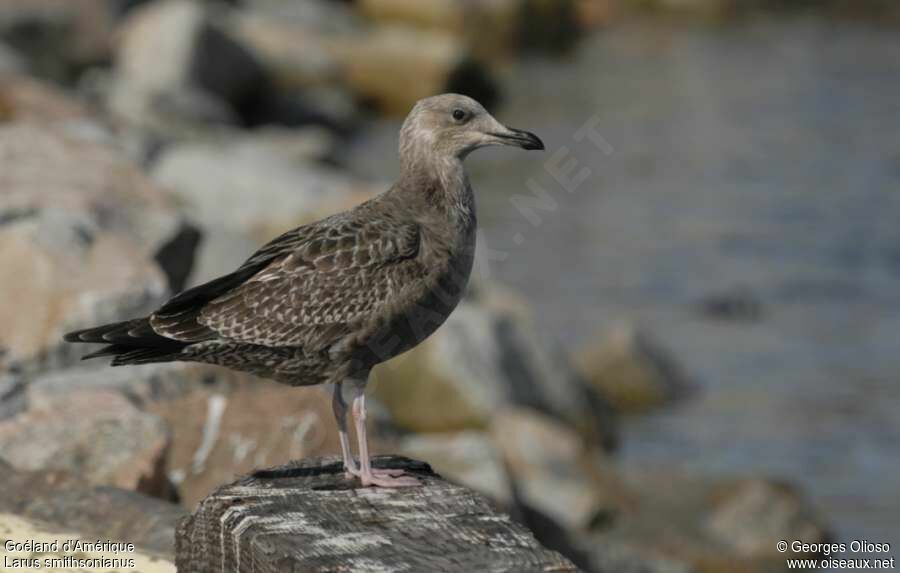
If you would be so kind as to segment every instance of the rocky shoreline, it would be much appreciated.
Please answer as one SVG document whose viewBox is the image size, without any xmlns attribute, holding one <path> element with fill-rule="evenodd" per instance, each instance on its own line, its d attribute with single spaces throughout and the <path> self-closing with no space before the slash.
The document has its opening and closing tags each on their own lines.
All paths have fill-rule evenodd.
<svg viewBox="0 0 900 573">
<path fill-rule="evenodd" d="M 11 0 L 0 3 L 0 295 L 0 451 L 5 487 L 0 489 L 0 515 L 14 539 L 28 523 L 130 542 L 171 561 L 176 522 L 212 489 L 254 469 L 339 451 L 328 395 L 320 389 L 288 388 L 210 367 L 178 364 L 119 369 L 78 362 L 80 351 L 61 344 L 63 331 L 147 312 L 172 293 L 230 270 L 274 234 L 361 201 L 384 187 L 380 182 L 360 180 L 341 167 L 335 148 L 370 116 L 403 114 L 419 96 L 459 89 L 489 102 L 501 97 L 491 71 L 526 50 L 556 53 L 608 17 L 609 3 L 598 0 L 470 3 L 363 0 L 353 4 L 323 0 L 286 3 L 258 0 L 239 3 L 168 0 L 151 2 Z M 628 325 L 609 326 L 582 349 L 557 349 L 535 331 L 528 303 L 501 285 L 479 281 L 445 326 L 421 347 L 379 368 L 371 384 L 378 451 L 427 460 L 442 476 L 485 494 L 534 531 L 539 541 L 589 571 L 781 571 L 786 566 L 774 543 L 781 539 L 827 540 L 827 528 L 795 488 L 763 477 L 722 478 L 629 472 L 617 466 L 618 419 L 690 398 L 690 376 L 651 336 Z M 472 30 L 468 22 L 480 22 L 495 33 Z"/>
</svg>

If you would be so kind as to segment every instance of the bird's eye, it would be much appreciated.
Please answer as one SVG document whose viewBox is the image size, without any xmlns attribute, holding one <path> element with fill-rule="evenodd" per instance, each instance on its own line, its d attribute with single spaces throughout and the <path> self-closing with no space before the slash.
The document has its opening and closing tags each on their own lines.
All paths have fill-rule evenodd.
<svg viewBox="0 0 900 573">
<path fill-rule="evenodd" d="M 453 110 L 452 115 L 453 119 L 457 121 L 461 121 L 465 119 L 466 115 L 465 111 L 461 109 L 457 108 Z"/>
</svg>

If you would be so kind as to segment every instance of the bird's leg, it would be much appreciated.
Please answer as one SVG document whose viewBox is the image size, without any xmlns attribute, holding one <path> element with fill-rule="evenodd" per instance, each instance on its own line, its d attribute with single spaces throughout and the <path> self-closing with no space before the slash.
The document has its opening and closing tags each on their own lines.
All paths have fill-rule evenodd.
<svg viewBox="0 0 900 573">
<path fill-rule="evenodd" d="M 339 431 L 344 471 L 347 478 L 360 477 L 361 473 L 350 448 L 346 417 L 348 408 L 347 401 L 344 396 L 344 385 L 341 381 L 335 384 L 332 404 Z M 347 389 L 352 392 L 354 397 L 363 391 L 365 383 L 351 380 L 347 380 Z M 386 470 L 372 469 L 372 474 L 378 477 L 403 475 L 403 470 Z"/>
<path fill-rule="evenodd" d="M 354 419 L 357 436 L 360 460 L 359 477 L 363 486 L 398 487 L 416 486 L 422 484 L 419 480 L 411 476 L 405 476 L 403 470 L 395 469 L 372 469 L 368 448 L 366 425 L 366 415 L 364 386 L 358 386 L 359 390 L 352 403 L 352 412 Z"/>
<path fill-rule="evenodd" d="M 359 470 L 353 456 L 350 448 L 346 417 L 347 413 L 347 405 L 343 397 L 342 383 L 335 383 L 332 404 L 333 412 L 336 419 L 339 431 L 340 442 L 342 451 L 343 465 L 346 477 L 351 477 L 359 475 Z"/>
</svg>

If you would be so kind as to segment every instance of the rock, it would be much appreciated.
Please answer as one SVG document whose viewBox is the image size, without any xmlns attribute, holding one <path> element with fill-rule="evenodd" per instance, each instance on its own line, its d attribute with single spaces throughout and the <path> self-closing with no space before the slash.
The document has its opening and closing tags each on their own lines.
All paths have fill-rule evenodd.
<svg viewBox="0 0 900 573">
<path fill-rule="evenodd" d="M 25 64 L 20 54 L 18 53 L 8 46 L 0 42 L 0 76 L 4 76 L 22 72 L 25 68 Z"/>
<path fill-rule="evenodd" d="M 22 378 L 11 373 L 0 373 L 0 422 L 10 418 L 25 410 L 27 405 L 26 392 L 26 386 L 25 382 Z"/>
<path fill-rule="evenodd" d="M 497 89 L 485 68 L 474 60 L 463 43 L 451 36 L 437 35 L 413 28 L 400 26 L 387 26 L 350 33 L 324 34 L 295 23 L 258 14 L 247 14 L 236 17 L 231 24 L 235 32 L 264 65 L 280 89 L 299 90 L 324 86 L 340 86 L 351 90 L 358 98 L 376 105 L 381 111 L 398 116 L 405 115 L 418 99 L 441 92 L 457 92 L 469 94 L 488 106 L 496 99 Z"/>
<path fill-rule="evenodd" d="M 618 413 L 637 413 L 669 403 L 684 396 L 689 386 L 683 374 L 672 358 L 652 339 L 629 324 L 619 324 L 607 331 L 601 341 L 584 348 L 578 357 L 581 370 L 601 396 L 607 400 Z"/>
<path fill-rule="evenodd" d="M 260 244 L 293 227 L 347 207 L 355 199 L 370 196 L 373 188 L 330 168 L 296 160 L 286 148 L 275 152 L 272 143 L 257 139 L 208 144 L 198 143 L 176 145 L 162 153 L 152 171 L 154 179 L 182 200 L 186 213 L 205 227 L 220 227 L 239 231 Z"/>
<path fill-rule="evenodd" d="M 69 369 L 46 373 L 27 380 L 30 391 L 59 401 L 71 396 L 114 393 L 126 395 L 132 405 L 163 421 L 172 445 L 164 452 L 165 459 L 162 470 L 174 485 L 178 499 L 189 508 L 218 485 L 262 465 L 282 463 L 295 458 L 340 452 L 337 430 L 333 417 L 330 394 L 322 387 L 298 388 L 285 386 L 221 368 L 200 364 L 173 363 L 111 368 L 104 365 Z M 379 451 L 378 433 L 374 432 L 371 444 L 373 451 Z"/>
<path fill-rule="evenodd" d="M 359 5 L 363 14 L 380 25 L 400 23 L 422 29 L 451 35 L 465 42 L 477 57 L 487 59 L 510 55 L 519 41 L 518 34 L 522 21 L 524 2 L 520 0 L 496 0 L 478 3 L 464 3 L 447 0 L 420 2 L 413 0 L 360 0 Z"/>
<path fill-rule="evenodd" d="M 115 19 L 120 3 L 114 0 L 0 0 L 0 38 L 15 48 L 30 61 L 30 66 L 38 75 L 61 81 L 70 80 L 84 66 L 105 62 L 109 60 Z"/>
<path fill-rule="evenodd" d="M 28 361 L 41 357 L 51 360 L 63 358 L 60 336 L 66 328 L 88 326 L 101 322 L 127 318 L 151 309 L 163 299 L 193 255 L 189 248 L 165 249 L 174 242 L 180 246 L 187 224 L 177 212 L 171 197 L 155 184 L 117 148 L 104 141 L 105 134 L 86 125 L 46 126 L 17 123 L 0 125 L 0 161 L 4 166 L 0 179 L 0 262 L 10 275 L 21 279 L 0 282 L 0 296 L 6 301 L 16 300 L 16 305 L 0 305 L 0 317 L 7 326 L 0 334 L 0 346 L 8 350 L 0 360 L 0 370 L 14 361 Z"/>
<path fill-rule="evenodd" d="M 325 128 L 308 127 L 301 129 L 289 129 L 270 127 L 242 133 L 241 137 L 231 138 L 231 145 L 233 150 L 242 155 L 265 157 L 275 156 L 287 163 L 308 163 L 325 162 L 332 158 L 339 143 L 334 134 Z"/>
<path fill-rule="evenodd" d="M 27 384 L 29 389 L 44 395 L 59 395 L 61 400 L 70 394 L 85 391 L 90 392 L 116 392 L 125 395 L 131 403 L 143 410 L 148 409 L 153 403 L 181 398 L 190 393 L 201 389 L 210 390 L 228 388 L 229 381 L 225 374 L 229 371 L 210 366 L 190 363 L 164 363 L 129 366 L 125 368 L 111 368 L 100 359 L 73 367 L 32 375 L 19 375 Z"/>
<path fill-rule="evenodd" d="M 0 423 L 0 447 L 6 460 L 19 470 L 64 470 L 83 477 L 87 483 L 112 486 L 165 497 L 169 490 L 163 467 L 169 440 L 164 423 L 156 416 L 140 411 L 118 392 L 82 391 L 70 395 L 29 393 L 29 404 L 27 410 Z"/>
<path fill-rule="evenodd" d="M 6 163 L 2 177 L 5 193 L 0 199 L 0 218 L 7 222 L 23 218 L 24 214 L 55 209 L 83 215 L 102 230 L 121 233 L 130 237 L 138 249 L 153 256 L 181 232 L 184 223 L 177 211 L 174 199 L 142 172 L 117 144 L 116 136 L 100 125 L 87 122 L 76 122 L 55 126 L 42 126 L 20 123 L 0 125 L 0 158 Z M 40 109 L 35 113 L 43 113 L 48 110 Z"/>
<path fill-rule="evenodd" d="M 296 388 L 279 385 L 235 373 L 223 373 L 228 382 L 225 387 L 200 389 L 178 398 L 153 402 L 146 407 L 167 421 L 172 432 L 173 444 L 166 463 L 166 472 L 175 484 L 183 504 L 191 508 L 217 486 L 257 467 L 310 456 L 340 452 L 337 428 L 333 418 L 330 395 L 321 388 Z"/>
<path fill-rule="evenodd" d="M 405 455 L 426 461 L 439 474 L 453 482 L 473 489 L 509 507 L 515 504 L 513 495 L 502 457 L 492 441 L 489 433 L 469 430 L 436 434 L 416 434 L 403 438 L 397 445 L 398 451 Z"/>
<path fill-rule="evenodd" d="M 282 90 L 295 91 L 313 87 L 339 83 L 341 79 L 340 63 L 332 51 L 328 35 L 308 26 L 302 19 L 287 19 L 262 12 L 248 11 L 235 14 L 230 22 L 233 32 L 265 67 L 277 87 Z M 331 42 L 348 41 L 331 38 Z"/>
<path fill-rule="evenodd" d="M 69 352 L 62 347 L 62 335 L 70 326 L 122 319 L 152 308 L 168 292 L 163 272 L 134 244 L 118 234 L 101 232 L 88 217 L 49 209 L 33 214 L 25 211 L 21 218 L 0 227 L 0 265 L 8 275 L 18 279 L 0 281 L 0 320 L 4 325 L 0 338 L 0 344 L 6 351 L 0 358 L 0 370 L 18 362 L 41 362 L 58 365 Z M 16 211 L 7 211 L 7 216 L 16 216 Z"/>
<path fill-rule="evenodd" d="M 730 0 L 655 0 L 644 4 L 649 7 L 674 11 L 711 15 L 719 15 L 728 13 L 740 7 L 741 3 Z"/>
<path fill-rule="evenodd" d="M 703 569 L 697 569 L 684 562 L 657 554 L 640 547 L 636 547 L 626 543 L 611 542 L 603 539 L 594 538 L 583 544 L 582 548 L 587 557 L 588 564 L 586 568 L 593 573 L 699 573 Z"/>
<path fill-rule="evenodd" d="M 237 268 L 260 247 L 260 242 L 252 238 L 246 233 L 240 230 L 222 227 L 207 227 L 204 231 L 196 252 L 193 265 L 185 283 L 186 288 L 193 287 L 233 271 Z"/>
<path fill-rule="evenodd" d="M 558 54 L 563 53 L 572 48 L 580 36 L 578 13 L 578 0 L 523 0 L 521 24 L 518 35 L 519 40 L 518 47 L 525 52 L 546 52 Z"/>
<path fill-rule="evenodd" d="M 777 541 L 799 539 L 809 543 L 825 542 L 827 536 L 818 518 L 803 500 L 796 488 L 789 485 L 756 478 L 740 481 L 718 496 L 714 509 L 707 521 L 708 530 L 715 538 L 728 545 L 742 557 L 784 557 L 776 549 Z"/>
<path fill-rule="evenodd" d="M 376 368 L 375 377 L 371 383 L 372 395 L 386 407 L 397 426 L 416 432 L 439 432 L 487 428 L 497 411 L 508 405 L 531 407 L 575 428 L 592 443 L 611 447 L 615 441 L 615 424 L 610 411 L 575 370 L 564 354 L 540 339 L 533 327 L 529 312 L 509 307 L 510 296 L 495 286 L 485 286 L 464 299 L 442 327 L 419 347 Z"/>
<path fill-rule="evenodd" d="M 149 250 L 153 250 L 178 226 L 172 200 L 110 143 L 111 138 L 104 134 L 100 125 L 93 131 L 19 123 L 0 125 L 0 159 L 4 160 L 3 181 L 5 193 L 0 198 L 0 208 L 4 213 L 52 208 L 85 213 L 98 220 L 102 211 L 109 221 L 105 226 L 114 230 L 128 230 L 151 244 Z M 45 109 L 36 109 L 35 114 L 50 111 Z"/>
<path fill-rule="evenodd" d="M 341 85 L 324 85 L 299 89 L 283 88 L 275 86 L 265 91 L 252 107 L 245 110 L 244 117 L 249 126 L 277 125 L 291 127 L 321 126 L 343 136 L 349 136 L 358 128 L 362 118 L 362 113 L 352 93 Z"/>
<path fill-rule="evenodd" d="M 378 23 L 400 23 L 436 32 L 442 32 L 462 39 L 477 57 L 490 60 L 504 57 L 520 49 L 556 49 L 570 45 L 577 34 L 562 35 L 559 30 L 566 29 L 574 33 L 577 29 L 575 1 L 567 0 L 493 0 L 489 2 L 458 2 L 451 0 L 443 0 L 423 2 L 414 0 L 362 0 L 358 3 L 363 14 Z"/>
<path fill-rule="evenodd" d="M 17 74 L 3 74 L 0 69 L 0 122 L 23 121 L 48 124 L 74 122 L 87 119 L 89 114 L 83 105 L 57 88 L 45 82 Z"/>
<path fill-rule="evenodd" d="M 616 5 L 615 0 L 574 0 L 575 17 L 581 30 L 590 31 L 602 26 L 609 24 L 613 17 Z"/>
<path fill-rule="evenodd" d="M 8 514 L 52 524 L 57 528 L 74 531 L 93 539 L 100 538 L 132 542 L 143 551 L 151 552 L 157 558 L 172 559 L 174 552 L 174 531 L 185 510 L 177 505 L 138 493 L 105 486 L 89 486 L 74 475 L 50 471 L 28 472 L 17 471 L 0 460 L 0 470 L 3 476 L 3 486 L 0 491 L 0 522 L 8 524 Z"/>
<path fill-rule="evenodd" d="M 251 125 L 272 124 L 299 126 L 314 124 L 323 125 L 341 133 L 350 131 L 359 121 L 359 111 L 356 101 L 343 80 L 339 61 L 331 52 L 329 42 L 340 42 L 324 35 L 323 30 L 309 27 L 308 22 L 300 19 L 275 17 L 270 13 L 250 10 L 237 13 L 229 21 L 232 32 L 251 52 L 264 68 L 270 83 L 254 106 L 247 110 L 247 120 Z M 286 7 L 293 7 L 296 3 L 282 4 Z M 297 7 L 308 3 L 300 2 Z"/>
<path fill-rule="evenodd" d="M 421 462 L 397 457 L 379 457 L 372 461 L 375 467 L 402 468 L 423 480 L 423 486 L 397 489 L 356 487 L 353 481 L 345 478 L 338 458 L 310 458 L 286 466 L 262 470 L 217 490 L 201 502 L 195 512 L 178 526 L 176 564 L 182 573 L 223 571 L 222 563 L 234 564 L 234 569 L 245 570 L 250 567 L 260 573 L 283 571 L 405 570 L 412 571 L 577 571 L 576 567 L 562 556 L 539 545 L 526 529 L 494 509 L 486 499 L 466 489 L 443 481 Z"/>
<path fill-rule="evenodd" d="M 359 16 L 353 6 L 348 3 L 325 0 L 294 0 L 287 2 L 280 0 L 244 0 L 243 4 L 246 8 L 246 14 L 259 16 L 287 23 L 305 31 L 318 33 L 329 36 L 344 34 L 356 34 L 364 29 L 365 24 Z"/>
<path fill-rule="evenodd" d="M 36 553 L 30 550 L 16 551 L 13 544 L 10 551 L 6 546 L 0 548 L 0 558 L 13 569 L 24 567 L 22 563 L 32 563 L 34 559 L 48 568 L 40 570 L 70 570 L 72 558 L 94 562 L 111 563 L 115 566 L 104 566 L 103 570 L 110 573 L 125 573 L 137 570 L 146 573 L 175 573 L 176 569 L 172 562 L 142 551 L 131 551 L 127 549 L 106 551 L 65 550 L 62 545 L 67 542 L 75 544 L 77 539 L 86 544 L 96 544 L 98 540 L 82 533 L 62 530 L 58 525 L 41 522 L 9 514 L 0 514 L 0 535 L 5 540 L 10 540 L 15 544 L 28 542 L 46 544 L 53 544 L 54 550 Z M 131 543 L 125 539 L 124 543 Z"/>
<path fill-rule="evenodd" d="M 493 440 L 508 471 L 517 502 L 537 510 L 569 530 L 587 529 L 603 509 L 584 441 L 575 432 L 556 421 L 527 409 L 516 408 L 501 410 L 495 413 L 491 426 Z"/>
<path fill-rule="evenodd" d="M 348 42 L 353 38 L 367 33 L 350 15 L 346 7 L 334 2 L 262 2 L 266 9 L 258 10 L 256 1 L 250 10 L 235 13 L 229 21 L 229 29 L 251 52 L 264 68 L 270 83 L 255 105 L 246 110 L 246 118 L 251 125 L 275 124 L 293 126 L 322 125 L 340 133 L 348 133 L 359 123 L 360 111 L 353 93 L 348 88 L 344 79 L 340 61 L 334 52 L 333 46 Z M 307 13 L 310 6 L 315 6 L 314 13 L 324 7 L 326 13 L 337 12 L 327 16 L 320 14 L 307 18 Z M 322 25 L 313 25 L 321 20 Z"/>
<path fill-rule="evenodd" d="M 762 317 L 763 305 L 758 296 L 748 289 L 738 288 L 727 291 L 711 294 L 703 298 L 698 305 L 698 310 L 707 317 L 720 320 L 754 322 Z"/>
<path fill-rule="evenodd" d="M 406 454 L 417 453 L 449 479 L 489 495 L 529 528 L 542 544 L 561 553 L 585 570 L 600 573 L 669 573 L 746 571 L 753 572 L 784 570 L 784 554 L 777 553 L 775 543 L 781 539 L 801 539 L 811 542 L 828 541 L 827 529 L 795 488 L 761 478 L 728 479 L 687 475 L 664 468 L 645 470 L 626 469 L 586 447 L 582 439 L 560 423 L 527 409 L 513 408 L 496 412 L 490 431 L 416 435 L 402 439 L 396 448 Z"/>
<path fill-rule="evenodd" d="M 784 571 L 786 557 L 803 558 L 815 556 L 776 552 L 775 543 L 782 538 L 818 542 L 828 539 L 827 529 L 795 489 L 761 478 L 718 478 L 684 474 L 662 468 L 622 471 L 607 467 L 610 472 L 618 473 L 620 480 L 615 489 L 616 508 L 585 537 L 580 538 L 579 546 L 600 548 L 609 543 L 653 560 L 680 563 L 694 570 L 713 573 L 738 571 L 755 572 Z M 592 558 L 603 564 L 610 555 L 596 554 Z"/>
<path fill-rule="evenodd" d="M 473 59 L 462 43 L 457 40 L 402 26 L 377 27 L 371 34 L 332 46 L 332 52 L 339 61 L 342 75 L 349 87 L 364 100 L 372 102 L 384 113 L 404 117 L 418 100 L 437 93 L 452 92 L 468 95 L 490 108 L 496 101 L 498 93 L 496 85 L 484 67 Z"/>
<path fill-rule="evenodd" d="M 233 123 L 238 120 L 240 108 L 253 98 L 264 83 L 263 72 L 254 58 L 219 25 L 213 7 L 185 0 L 166 0 L 141 6 L 130 14 L 119 32 L 121 39 L 116 52 L 116 72 L 108 104 L 115 113 L 136 125 L 156 131 L 183 130 L 194 124 L 213 123 Z"/>
<path fill-rule="evenodd" d="M 602 454 L 592 450 L 577 433 L 555 420 L 528 408 L 507 407 L 494 411 L 488 432 L 468 431 L 410 435 L 399 440 L 396 448 L 405 455 L 413 455 L 428 462 L 442 475 L 455 482 L 477 490 L 517 513 L 528 515 L 538 511 L 544 519 L 552 520 L 554 526 L 568 531 L 587 530 L 620 503 L 619 495 L 623 490 L 618 477 L 603 474 L 600 470 L 605 467 Z"/>
</svg>

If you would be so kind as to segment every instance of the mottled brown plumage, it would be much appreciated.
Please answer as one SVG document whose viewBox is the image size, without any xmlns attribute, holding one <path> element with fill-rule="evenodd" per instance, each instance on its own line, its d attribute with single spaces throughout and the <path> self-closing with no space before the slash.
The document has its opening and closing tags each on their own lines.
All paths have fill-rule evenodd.
<svg viewBox="0 0 900 573">
<path fill-rule="evenodd" d="M 370 368 L 416 345 L 438 328 L 456 306 L 467 283 L 474 256 L 476 220 L 473 193 L 461 160 L 475 148 L 493 144 L 512 144 L 528 149 L 544 148 L 537 136 L 502 126 L 475 101 L 461 95 L 447 94 L 419 101 L 404 123 L 400 136 L 401 176 L 388 191 L 350 210 L 287 232 L 264 246 L 234 272 L 177 295 L 148 317 L 74 332 L 64 338 L 71 342 L 104 342 L 110 345 L 88 357 L 113 356 L 112 365 L 175 361 L 194 361 L 221 365 L 293 385 L 336 383 L 335 406 L 348 472 L 361 477 L 365 485 L 409 485 L 415 480 L 372 472 L 365 443 L 365 407 L 363 390 Z M 352 394 L 362 466 L 357 470 L 347 442 L 345 386 Z"/>
</svg>

